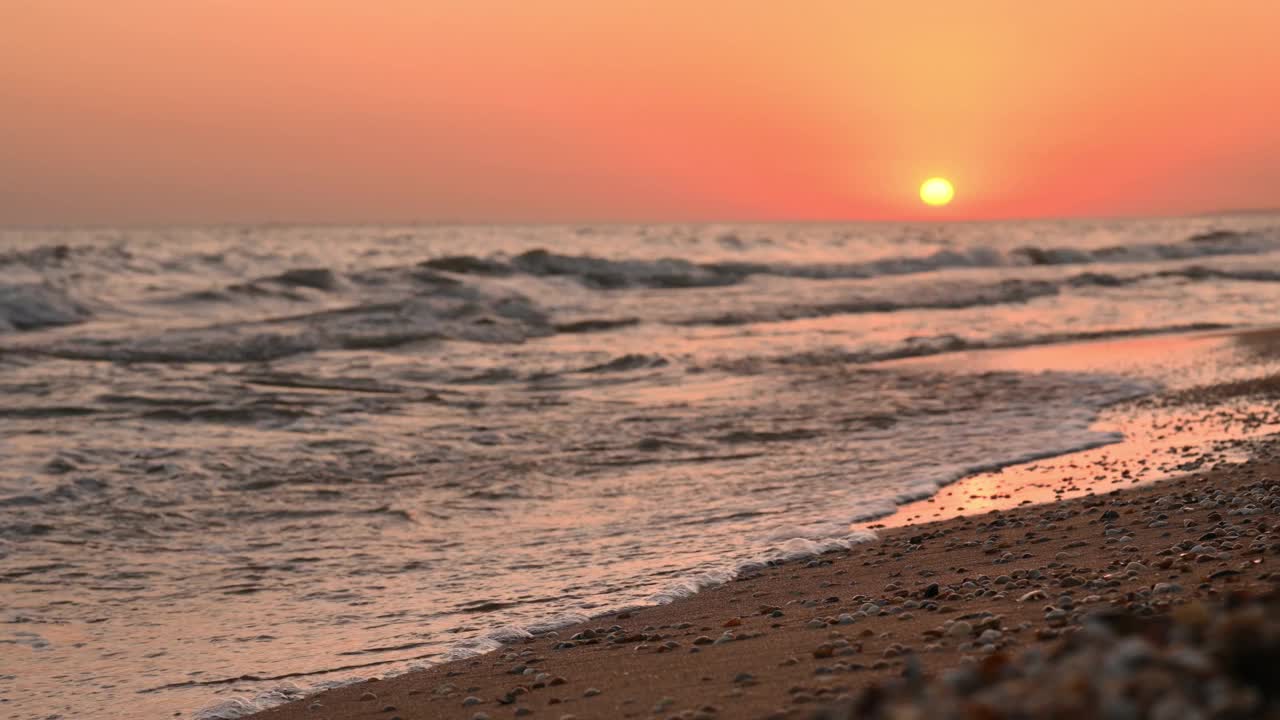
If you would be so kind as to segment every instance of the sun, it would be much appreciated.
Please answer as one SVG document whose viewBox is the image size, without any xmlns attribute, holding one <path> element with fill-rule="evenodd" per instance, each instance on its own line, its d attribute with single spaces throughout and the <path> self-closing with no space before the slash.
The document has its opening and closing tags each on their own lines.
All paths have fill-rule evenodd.
<svg viewBox="0 0 1280 720">
<path fill-rule="evenodd" d="M 947 179 L 939 177 L 932 177 L 921 184 L 919 192 L 922 201 L 928 205 L 938 207 L 945 206 L 951 202 L 955 194 L 953 186 Z"/>
</svg>

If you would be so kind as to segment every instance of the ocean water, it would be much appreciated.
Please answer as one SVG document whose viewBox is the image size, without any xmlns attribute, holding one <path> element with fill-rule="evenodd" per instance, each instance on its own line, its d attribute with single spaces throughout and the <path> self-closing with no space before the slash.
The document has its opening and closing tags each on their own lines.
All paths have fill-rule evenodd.
<svg viewBox="0 0 1280 720">
<path fill-rule="evenodd" d="M 0 715 L 17 718 L 230 717 L 312 687 L 434 663 L 491 647 L 504 638 L 616 608 L 667 600 L 728 577 L 741 566 L 867 539 L 858 524 L 973 472 L 1114 442 L 1119 436 L 1094 424 L 1101 409 L 1152 391 L 1158 383 L 1138 373 L 1008 370 L 956 373 L 944 363 L 892 362 L 973 349 L 1040 346 L 1069 340 L 1272 323 L 1280 316 L 1280 216 L 1252 215 L 1151 220 L 899 225 L 500 227 L 292 227 L 0 231 Z"/>
</svg>

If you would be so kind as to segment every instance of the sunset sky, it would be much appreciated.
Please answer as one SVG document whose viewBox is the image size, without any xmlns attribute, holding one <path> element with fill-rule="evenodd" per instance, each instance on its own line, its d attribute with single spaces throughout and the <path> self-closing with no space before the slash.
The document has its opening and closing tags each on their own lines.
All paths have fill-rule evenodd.
<svg viewBox="0 0 1280 720">
<path fill-rule="evenodd" d="M 1277 0 L 961 1 L 957 2 L 678 0 L 0 0 L 0 224 L 243 222 L 937 219 L 1175 213 L 1280 206 L 1280 5 Z M 936 174 L 954 181 L 956 201 L 946 209 L 925 208 L 916 193 L 921 181 Z"/>
</svg>

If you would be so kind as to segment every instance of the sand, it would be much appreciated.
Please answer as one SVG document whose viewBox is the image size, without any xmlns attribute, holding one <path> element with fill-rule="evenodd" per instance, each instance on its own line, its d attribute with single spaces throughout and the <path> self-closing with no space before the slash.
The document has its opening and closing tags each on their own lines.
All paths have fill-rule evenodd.
<svg viewBox="0 0 1280 720">
<path fill-rule="evenodd" d="M 254 715 L 262 720 L 378 718 L 383 720 L 433 718 L 806 718 L 825 705 L 847 701 L 865 688 L 902 676 L 907 669 L 928 678 L 996 653 L 1008 658 L 1035 647 L 1052 648 L 1076 632 L 1091 615 L 1122 612 L 1138 617 L 1164 614 L 1190 603 L 1212 604 L 1230 591 L 1264 592 L 1280 582 L 1276 566 L 1280 540 L 1272 529 L 1280 525 L 1280 440 L 1265 440 L 1252 445 L 1253 460 L 1116 491 L 1100 476 L 1093 495 L 881 530 L 877 542 L 811 559 L 773 566 L 670 604 L 601 618 L 471 658 L 392 678 L 347 686 Z M 1202 388 L 1186 400 L 1207 403 L 1245 394 L 1276 398 L 1280 380 Z M 1250 336 L 1252 347 L 1273 349 L 1275 335 Z"/>
</svg>

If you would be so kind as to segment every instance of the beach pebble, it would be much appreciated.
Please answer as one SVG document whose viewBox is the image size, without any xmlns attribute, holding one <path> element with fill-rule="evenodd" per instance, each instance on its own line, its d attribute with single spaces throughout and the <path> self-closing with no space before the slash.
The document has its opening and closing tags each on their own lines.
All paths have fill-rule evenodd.
<svg viewBox="0 0 1280 720">
<path fill-rule="evenodd" d="M 956 621 L 946 629 L 945 634 L 951 637 L 965 637 L 971 634 L 973 630 L 972 625 L 966 621 Z"/>
</svg>

